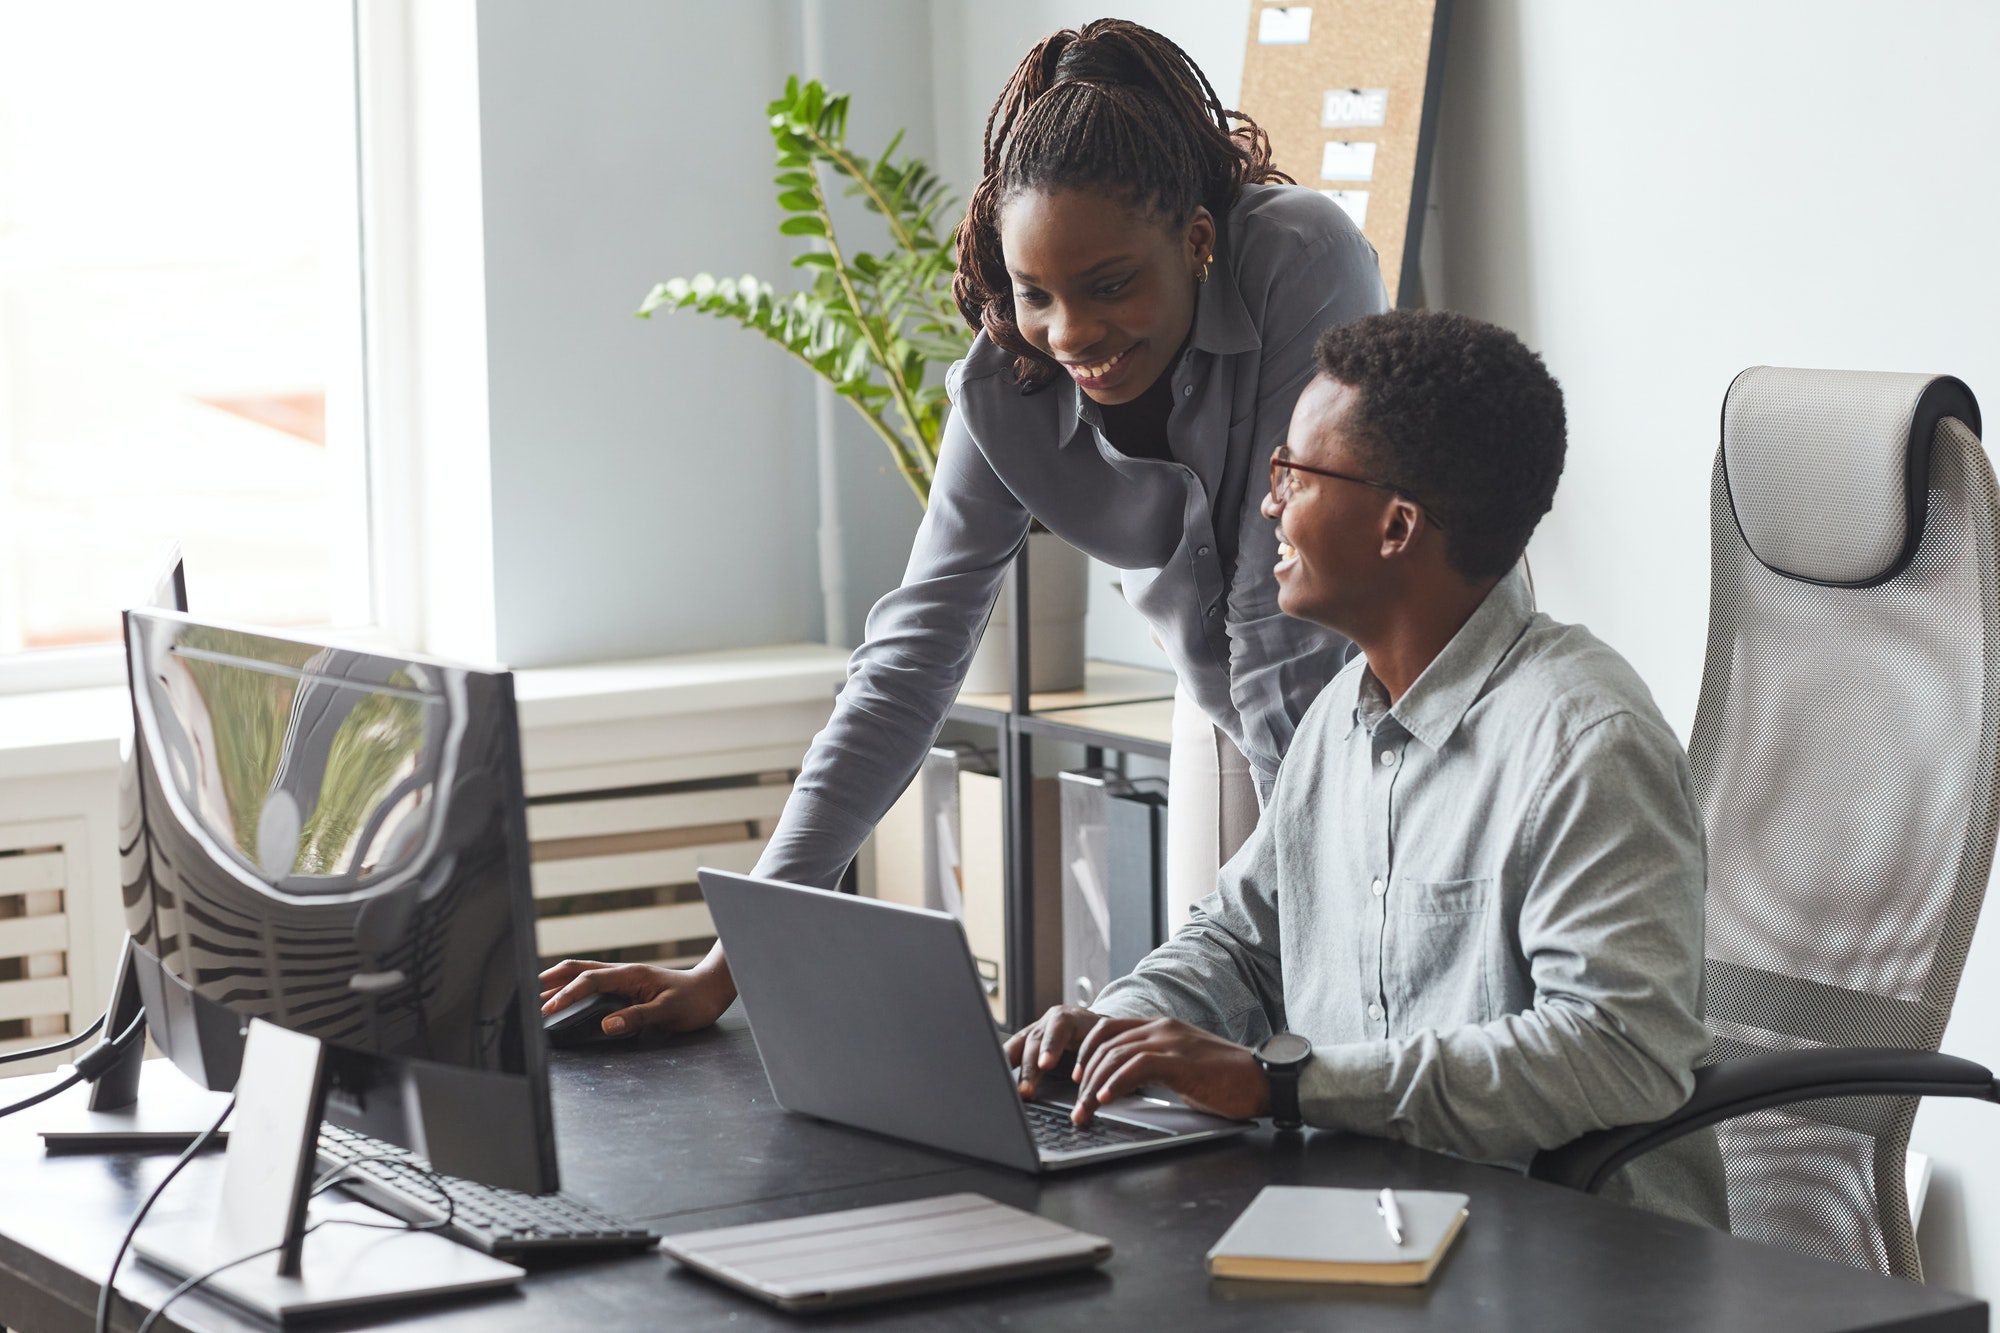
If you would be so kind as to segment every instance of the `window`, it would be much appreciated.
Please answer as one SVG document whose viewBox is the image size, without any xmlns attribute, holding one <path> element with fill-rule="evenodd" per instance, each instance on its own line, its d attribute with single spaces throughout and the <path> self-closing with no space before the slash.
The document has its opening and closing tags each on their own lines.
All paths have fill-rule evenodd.
<svg viewBox="0 0 2000 1333">
<path fill-rule="evenodd" d="M 182 544 L 196 613 L 270 626 L 367 626 L 383 619 L 371 593 L 374 561 L 364 379 L 355 11 L 339 1 L 208 0 L 194 7 L 143 0 L 24 0 L 0 6 L 0 678 L 13 688 L 116 681 L 119 610 L 144 598 L 168 541 Z"/>
</svg>

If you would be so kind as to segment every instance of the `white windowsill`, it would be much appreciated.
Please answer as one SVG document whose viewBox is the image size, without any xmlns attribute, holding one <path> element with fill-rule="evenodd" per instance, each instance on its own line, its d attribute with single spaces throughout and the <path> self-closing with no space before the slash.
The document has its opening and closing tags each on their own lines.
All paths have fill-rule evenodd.
<svg viewBox="0 0 2000 1333">
<path fill-rule="evenodd" d="M 846 678 L 847 652 L 819 644 L 789 644 L 640 660 L 524 670 L 514 673 L 522 728 L 556 727 L 831 699 Z M 125 688 L 117 686 L 0 696 L 0 780 L 112 770 L 130 729 L 130 705 Z"/>
<path fill-rule="evenodd" d="M 0 695 L 0 780 L 109 770 L 115 767 L 131 726 L 131 703 L 122 685 L 84 689 Z"/>
<path fill-rule="evenodd" d="M 525 727 L 549 727 L 813 701 L 830 701 L 846 679 L 847 651 L 820 644 L 788 644 L 659 658 L 523 670 L 515 674 L 521 724 Z"/>
</svg>

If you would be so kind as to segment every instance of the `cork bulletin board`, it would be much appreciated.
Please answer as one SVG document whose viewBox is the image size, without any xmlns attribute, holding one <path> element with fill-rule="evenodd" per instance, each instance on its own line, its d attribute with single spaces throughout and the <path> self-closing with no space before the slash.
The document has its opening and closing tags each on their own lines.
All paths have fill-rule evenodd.
<svg viewBox="0 0 2000 1333">
<path fill-rule="evenodd" d="M 1324 191 L 1350 214 L 1376 248 L 1391 306 L 1420 304 L 1417 264 L 1432 146 L 1442 85 L 1444 48 L 1451 0 L 1314 0 L 1293 5 L 1254 0 L 1240 105 L 1270 136 L 1276 166 L 1301 184 Z"/>
</svg>

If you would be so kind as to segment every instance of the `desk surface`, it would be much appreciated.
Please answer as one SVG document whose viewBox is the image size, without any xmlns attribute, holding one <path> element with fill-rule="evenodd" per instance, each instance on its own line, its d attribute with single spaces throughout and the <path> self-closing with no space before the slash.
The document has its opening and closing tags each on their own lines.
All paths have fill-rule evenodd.
<svg viewBox="0 0 2000 1333">
<path fill-rule="evenodd" d="M 1987 1329 L 1986 1305 L 1950 1292 L 1866 1274 L 1386 1141 L 1326 1134 L 1282 1138 L 1267 1130 L 1221 1143 L 1043 1180 L 785 1113 L 775 1105 L 738 1010 L 717 1029 L 683 1038 L 556 1053 L 554 1087 L 564 1188 L 613 1211 L 682 1231 L 970 1190 L 1112 1239 L 1117 1253 L 1101 1271 L 814 1316 L 790 1317 L 682 1271 L 662 1253 L 537 1269 L 515 1295 L 412 1309 L 391 1326 L 470 1330 L 806 1328 L 863 1325 L 925 1330 L 997 1327 L 1398 1330 L 1515 1327 L 1547 1333 L 1569 1330 Z M 1429 1288 L 1406 1290 L 1211 1282 L 1201 1256 L 1261 1187 L 1271 1183 L 1451 1189 L 1471 1195 L 1470 1218 Z M 87 1329 L 110 1254 L 132 1211 L 170 1164 L 172 1153 L 45 1156 L 32 1132 L 29 1112 L 0 1122 L 0 1326 L 27 1329 Z M 197 1295 L 177 1303 L 161 1326 L 219 1332 L 268 1328 Z M 128 1258 L 115 1325 L 126 1330 L 171 1284 Z M 217 1185 L 221 1158 L 207 1153 L 167 1190 L 168 1202 Z M 329 1330 L 363 1326 L 331 1319 L 311 1326 Z"/>
</svg>

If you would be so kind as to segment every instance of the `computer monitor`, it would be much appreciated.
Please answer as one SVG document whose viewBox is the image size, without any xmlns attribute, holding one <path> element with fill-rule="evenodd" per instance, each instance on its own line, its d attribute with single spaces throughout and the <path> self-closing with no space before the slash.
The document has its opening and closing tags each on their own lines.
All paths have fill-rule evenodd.
<svg viewBox="0 0 2000 1333">
<path fill-rule="evenodd" d="M 554 1191 L 558 1178 L 539 1009 L 523 793 L 511 675 L 404 656 L 360 651 L 160 611 L 128 611 L 125 630 L 136 736 L 137 845 L 125 859 L 127 952 L 153 1040 L 192 1080 L 218 1090 L 238 1083 L 249 1019 L 261 1019 L 323 1043 L 325 1119 L 422 1152 L 438 1171 L 519 1190 Z"/>
<path fill-rule="evenodd" d="M 168 543 L 160 562 L 160 569 L 145 605 L 150 608 L 185 612 L 189 611 L 184 562 L 181 548 L 178 542 Z"/>
<path fill-rule="evenodd" d="M 111 1114 L 132 1106 L 138 1096 L 145 1050 L 144 1041 L 135 1039 L 118 1059 L 93 1080 L 87 1105 L 91 1114 L 68 1126 L 51 1126 L 44 1135 L 53 1145 L 84 1146 L 96 1141 L 152 1141 L 157 1137 L 141 1131 L 131 1117 Z M 122 882 L 130 882 L 133 859 L 141 854 L 136 755 L 133 738 L 127 737 L 121 750 L 119 843 Z M 189 609 L 184 562 L 179 542 L 169 542 L 163 550 L 144 605 L 148 608 L 186 613 Z M 127 956 L 121 958 L 102 1036 L 107 1043 L 139 1015 L 142 1005 Z M 170 1123 L 180 1117 L 169 1115 L 165 1137 L 175 1137 L 178 1127 Z"/>
</svg>

